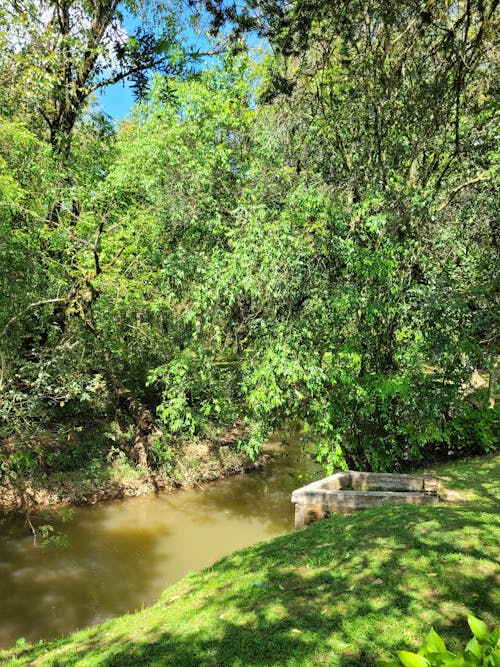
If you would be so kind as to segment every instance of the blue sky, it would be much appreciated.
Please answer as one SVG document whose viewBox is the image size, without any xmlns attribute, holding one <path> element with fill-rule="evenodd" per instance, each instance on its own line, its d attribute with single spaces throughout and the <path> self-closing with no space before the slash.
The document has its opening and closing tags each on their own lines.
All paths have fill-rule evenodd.
<svg viewBox="0 0 500 667">
<path fill-rule="evenodd" d="M 126 115 L 134 103 L 133 93 L 126 82 L 109 86 L 100 93 L 98 97 L 99 102 L 103 108 L 104 112 L 114 120 L 119 121 Z"/>
<path fill-rule="evenodd" d="M 120 121 L 130 110 L 134 103 L 134 97 L 131 89 L 127 81 L 125 81 L 105 88 L 98 93 L 97 100 L 106 114 L 116 121 Z M 184 38 L 190 50 L 198 50 L 205 51 L 212 47 L 203 33 L 204 32 L 196 32 L 190 23 L 187 13 L 181 20 L 182 29 Z M 122 14 L 124 19 L 122 26 L 128 34 L 133 33 L 141 24 L 140 20 L 135 17 L 131 16 L 127 11 Z"/>
</svg>

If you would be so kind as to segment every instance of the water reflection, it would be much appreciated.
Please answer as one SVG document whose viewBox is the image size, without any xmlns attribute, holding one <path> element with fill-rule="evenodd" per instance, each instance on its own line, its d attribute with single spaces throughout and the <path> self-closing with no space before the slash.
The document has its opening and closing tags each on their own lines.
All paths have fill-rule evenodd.
<svg viewBox="0 0 500 667">
<path fill-rule="evenodd" d="M 318 476 L 318 468 L 307 455 L 300 456 L 300 442 L 296 437 L 285 450 L 276 440 L 269 443 L 267 450 L 274 450 L 277 461 L 258 472 L 226 479 L 203 487 L 168 495 L 152 496 L 111 502 L 76 510 L 72 522 L 60 526 L 70 540 L 67 548 L 33 549 L 33 540 L 22 520 L 8 520 L 0 526 L 0 648 L 11 646 L 21 635 L 30 641 L 57 636 L 149 604 L 155 600 L 164 588 L 190 571 L 200 569 L 236 549 L 293 530 L 293 506 L 290 500 L 291 491 L 313 475 Z"/>
</svg>

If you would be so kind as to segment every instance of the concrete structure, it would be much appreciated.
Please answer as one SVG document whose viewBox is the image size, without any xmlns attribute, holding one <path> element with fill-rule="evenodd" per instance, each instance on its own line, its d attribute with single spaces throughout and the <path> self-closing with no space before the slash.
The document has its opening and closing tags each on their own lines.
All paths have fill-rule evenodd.
<svg viewBox="0 0 500 667">
<path fill-rule="evenodd" d="M 435 473 L 429 472 L 419 476 L 401 474 L 371 473 L 352 471 L 338 473 L 295 490 L 292 495 L 292 500 L 295 504 L 295 529 L 300 528 L 316 520 L 324 518 L 333 512 L 367 508 L 388 503 L 399 503 L 434 504 L 438 502 L 438 485 Z"/>
</svg>

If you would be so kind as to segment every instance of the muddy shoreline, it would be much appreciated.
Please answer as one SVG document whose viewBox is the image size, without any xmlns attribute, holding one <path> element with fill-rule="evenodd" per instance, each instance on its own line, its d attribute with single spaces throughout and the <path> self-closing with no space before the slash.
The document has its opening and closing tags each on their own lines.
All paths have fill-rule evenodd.
<svg viewBox="0 0 500 667">
<path fill-rule="evenodd" d="M 222 444 L 209 441 L 186 444 L 170 470 L 146 470 L 122 460 L 117 460 L 96 469 L 91 468 L 72 472 L 45 474 L 39 474 L 15 480 L 0 477 L 0 512 L 5 513 L 21 509 L 50 508 L 89 505 L 105 501 L 157 493 L 167 493 L 209 482 L 261 468 L 273 459 L 267 454 L 262 454 L 253 461 L 245 454 L 237 450 L 233 444 Z"/>
</svg>

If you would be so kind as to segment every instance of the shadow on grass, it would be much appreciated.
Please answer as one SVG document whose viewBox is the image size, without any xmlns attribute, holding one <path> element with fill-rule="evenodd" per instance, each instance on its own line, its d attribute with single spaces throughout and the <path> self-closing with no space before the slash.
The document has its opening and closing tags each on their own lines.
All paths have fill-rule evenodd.
<svg viewBox="0 0 500 667">
<path fill-rule="evenodd" d="M 478 465 L 474 473 L 475 501 L 452 505 L 424 506 L 390 505 L 347 516 L 335 516 L 288 536 L 235 553 L 204 572 L 193 575 L 165 593 L 161 602 L 138 615 L 126 617 L 50 645 L 50 654 L 45 646 L 37 647 L 26 654 L 32 664 L 47 664 L 56 667 L 83 666 L 160 665 L 180 667 L 214 666 L 219 667 L 317 665 L 326 664 L 339 667 L 365 667 L 401 648 L 417 648 L 432 624 L 453 650 L 470 638 L 465 614 L 472 613 L 493 624 L 499 604 L 497 554 L 499 530 L 498 514 L 491 510 L 495 501 L 491 466 L 483 472 Z M 465 475 L 454 478 L 452 482 L 465 484 Z"/>
<path fill-rule="evenodd" d="M 499 455 L 490 456 L 452 462 L 446 465 L 445 470 L 439 474 L 441 486 L 445 488 L 450 486 L 453 490 L 465 492 L 465 502 L 472 501 L 477 505 L 498 507 L 499 503 L 500 471 Z"/>
</svg>

